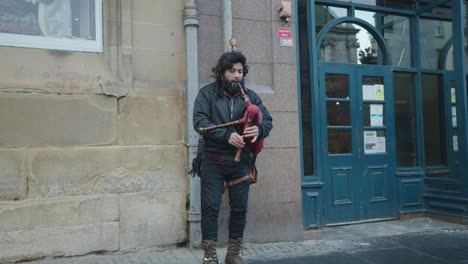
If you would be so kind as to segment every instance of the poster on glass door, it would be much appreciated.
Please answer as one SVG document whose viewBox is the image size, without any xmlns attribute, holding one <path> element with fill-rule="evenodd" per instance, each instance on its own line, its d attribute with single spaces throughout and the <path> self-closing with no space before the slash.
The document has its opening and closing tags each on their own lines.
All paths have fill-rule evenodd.
<svg viewBox="0 0 468 264">
<path fill-rule="evenodd" d="M 378 136 L 378 134 L 376 130 L 367 130 L 369 131 L 364 131 L 364 153 L 367 154 L 385 153 L 386 151 L 386 137 Z"/>
<path fill-rule="evenodd" d="M 382 84 L 376 84 L 374 85 L 362 85 L 363 99 L 364 100 L 384 101 L 384 85 Z"/>
<path fill-rule="evenodd" d="M 457 135 L 453 135 L 453 151 L 458 152 L 458 137 Z"/>
<path fill-rule="evenodd" d="M 452 106 L 451 111 L 452 109 L 452 126 L 453 128 L 457 128 L 457 115 L 456 106 Z"/>
<path fill-rule="evenodd" d="M 452 87 L 451 90 L 451 103 L 455 104 L 456 102 L 456 92 L 455 88 Z"/>
<path fill-rule="evenodd" d="M 383 105 L 381 104 L 370 104 L 370 125 L 373 126 L 383 126 Z"/>
</svg>

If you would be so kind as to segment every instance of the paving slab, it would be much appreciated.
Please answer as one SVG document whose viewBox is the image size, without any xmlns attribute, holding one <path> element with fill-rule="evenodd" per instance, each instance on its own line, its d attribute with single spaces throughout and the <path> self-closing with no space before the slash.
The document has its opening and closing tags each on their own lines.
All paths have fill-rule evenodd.
<svg viewBox="0 0 468 264">
<path fill-rule="evenodd" d="M 264 263 L 275 264 L 308 264 L 312 263 L 331 264 L 384 264 L 388 263 L 437 264 L 468 264 L 468 226 L 422 218 L 413 220 L 380 222 L 324 228 L 324 239 L 293 242 L 282 242 L 263 244 L 245 244 L 245 248 L 242 252 L 247 264 L 260 264 Z M 168 247 L 166 248 L 155 248 L 116 252 L 64 258 L 49 258 L 27 262 L 22 264 L 128 264 L 200 264 L 203 254 L 202 250 L 185 247 Z M 223 262 L 226 252 L 226 247 L 218 249 L 218 256 Z"/>
<path fill-rule="evenodd" d="M 468 232 L 465 230 L 444 230 L 436 232 L 412 234 L 400 236 L 392 237 L 392 240 L 404 247 L 413 249 L 414 251 L 448 261 L 448 263 L 457 263 L 463 261 L 468 260 Z"/>
<path fill-rule="evenodd" d="M 444 264 L 454 263 L 418 252 L 414 250 L 405 248 L 394 248 L 392 249 L 383 249 L 364 251 L 359 252 L 354 255 L 360 257 L 365 260 L 369 263 L 376 264 L 384 264 L 405 263 Z"/>
</svg>

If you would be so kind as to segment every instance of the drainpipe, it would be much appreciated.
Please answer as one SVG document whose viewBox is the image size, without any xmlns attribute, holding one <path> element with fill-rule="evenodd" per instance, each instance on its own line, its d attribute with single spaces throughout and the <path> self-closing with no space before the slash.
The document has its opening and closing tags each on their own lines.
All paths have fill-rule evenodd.
<svg viewBox="0 0 468 264">
<path fill-rule="evenodd" d="M 224 51 L 226 52 L 231 50 L 230 41 L 232 37 L 232 1 L 230 0 L 223 0 L 222 4 L 223 12 L 223 37 Z"/>
<path fill-rule="evenodd" d="M 198 21 L 196 6 L 196 0 L 185 0 L 184 19 L 184 24 L 186 32 L 186 50 L 187 66 L 186 115 L 186 142 L 188 149 L 188 160 L 189 168 L 191 168 L 191 163 L 197 152 L 198 135 L 193 128 L 193 119 L 192 121 L 194 101 L 197 95 L 199 86 L 198 73 Z M 200 181 L 199 177 L 193 177 L 189 174 L 189 193 L 190 207 L 188 212 L 190 248 L 198 248 L 201 244 L 201 213 L 200 190 Z"/>
</svg>

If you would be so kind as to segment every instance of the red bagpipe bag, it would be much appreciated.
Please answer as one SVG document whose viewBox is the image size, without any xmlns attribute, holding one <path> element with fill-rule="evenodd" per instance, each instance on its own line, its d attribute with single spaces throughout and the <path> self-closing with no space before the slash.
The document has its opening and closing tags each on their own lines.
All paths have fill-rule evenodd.
<svg viewBox="0 0 468 264">
<path fill-rule="evenodd" d="M 254 126 L 259 125 L 262 121 L 262 113 L 260 109 L 257 105 L 252 104 L 249 99 L 246 100 L 245 98 L 248 97 L 245 93 L 244 95 L 244 100 L 247 106 L 244 114 L 243 121 L 244 129 L 250 126 Z M 249 138 L 244 138 L 244 140 L 247 146 L 252 153 L 258 153 L 262 151 L 264 144 L 264 139 L 257 138 L 256 142 L 251 142 L 253 138 L 254 137 L 247 137 Z"/>
</svg>

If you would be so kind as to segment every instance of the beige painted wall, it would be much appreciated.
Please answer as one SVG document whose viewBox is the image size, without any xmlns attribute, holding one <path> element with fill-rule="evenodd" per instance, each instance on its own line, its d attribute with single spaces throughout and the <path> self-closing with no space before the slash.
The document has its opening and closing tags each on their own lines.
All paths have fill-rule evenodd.
<svg viewBox="0 0 468 264">
<path fill-rule="evenodd" d="M 78 255 L 101 250 L 110 251 L 175 244 L 187 240 L 187 223 L 186 210 L 187 190 L 185 134 L 185 30 L 183 26 L 184 1 L 142 0 L 104 0 L 104 53 L 68 52 L 26 48 L 0 47 L 0 166 L 0 261 L 33 258 L 55 255 Z"/>
</svg>

